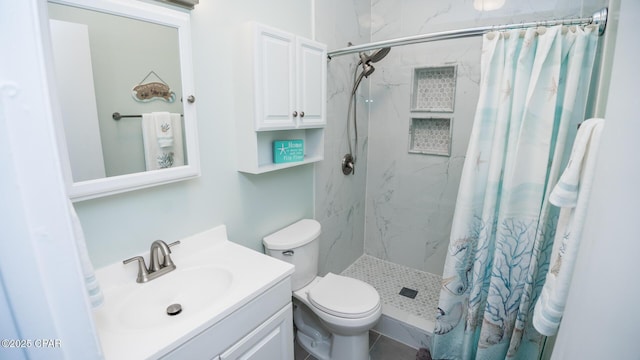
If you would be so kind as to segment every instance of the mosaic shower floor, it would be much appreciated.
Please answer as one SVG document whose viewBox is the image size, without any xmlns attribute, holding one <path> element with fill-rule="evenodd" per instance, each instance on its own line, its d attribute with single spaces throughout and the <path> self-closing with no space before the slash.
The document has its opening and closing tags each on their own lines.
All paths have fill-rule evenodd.
<svg viewBox="0 0 640 360">
<path fill-rule="evenodd" d="M 380 294 L 383 304 L 383 314 L 390 317 L 421 329 L 429 333 L 433 332 L 441 282 L 440 276 L 389 262 L 367 255 L 363 255 L 341 273 L 343 275 L 355 278 L 371 284 Z M 414 299 L 399 294 L 403 287 L 418 291 Z"/>
</svg>

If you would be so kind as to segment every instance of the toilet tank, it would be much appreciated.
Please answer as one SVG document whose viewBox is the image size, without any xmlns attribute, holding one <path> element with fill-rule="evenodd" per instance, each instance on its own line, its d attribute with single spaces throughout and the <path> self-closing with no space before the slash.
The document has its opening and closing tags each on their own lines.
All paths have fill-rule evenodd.
<svg viewBox="0 0 640 360">
<path fill-rule="evenodd" d="M 320 234 L 321 228 L 320 223 L 315 220 L 309 219 L 304 219 L 263 238 L 263 242 L 267 255 L 271 256 L 292 264 L 296 267 L 292 277 L 292 289 L 295 291 L 303 287 L 309 283 L 317 276 L 318 270 L 319 244 L 318 238 Z"/>
</svg>

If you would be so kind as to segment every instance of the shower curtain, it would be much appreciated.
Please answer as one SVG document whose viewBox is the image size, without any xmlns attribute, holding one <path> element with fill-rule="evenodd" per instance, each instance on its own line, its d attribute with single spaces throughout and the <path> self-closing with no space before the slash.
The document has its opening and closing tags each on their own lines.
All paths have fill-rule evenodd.
<svg viewBox="0 0 640 360">
<path fill-rule="evenodd" d="M 547 202 L 549 194 L 567 160 L 578 123 L 584 119 L 588 92 L 597 43 L 597 28 L 557 27 L 487 33 L 483 37 L 480 95 L 458 194 L 440 295 L 438 311 L 431 350 L 434 359 L 538 359 L 544 338 L 532 328 L 531 322 L 534 306 L 546 277 L 558 211 Z"/>
</svg>

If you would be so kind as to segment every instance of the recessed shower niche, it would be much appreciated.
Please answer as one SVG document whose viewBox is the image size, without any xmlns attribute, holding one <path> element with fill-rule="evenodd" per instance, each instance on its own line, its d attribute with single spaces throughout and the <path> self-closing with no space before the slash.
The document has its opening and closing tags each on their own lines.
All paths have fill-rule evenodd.
<svg viewBox="0 0 640 360">
<path fill-rule="evenodd" d="M 456 87 L 456 65 L 446 65 L 442 66 L 436 66 L 415 68 L 413 74 L 411 100 L 411 113 L 425 112 L 440 113 L 453 113 Z M 435 115 L 430 117 L 422 116 L 414 116 L 410 117 L 409 140 L 409 153 L 450 156 L 451 146 L 452 114 L 440 115 Z"/>
<path fill-rule="evenodd" d="M 428 112 L 454 112 L 454 105 L 456 82 L 456 65 L 448 65 L 446 66 L 423 67 L 414 69 L 412 93 L 411 98 L 411 111 Z"/>
<path fill-rule="evenodd" d="M 409 153 L 425 154 L 450 156 L 451 146 L 451 126 L 452 118 L 440 117 L 435 118 L 411 118 L 409 134 Z"/>
</svg>

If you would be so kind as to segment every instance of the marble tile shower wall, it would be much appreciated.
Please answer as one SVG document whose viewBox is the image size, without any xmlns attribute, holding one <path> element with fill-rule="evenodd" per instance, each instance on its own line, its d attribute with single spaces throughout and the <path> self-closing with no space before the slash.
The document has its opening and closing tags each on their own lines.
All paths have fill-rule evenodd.
<svg viewBox="0 0 640 360">
<path fill-rule="evenodd" d="M 364 252 L 382 259 L 436 274 L 442 271 L 459 180 L 478 95 L 481 38 L 469 38 L 394 48 L 384 60 L 375 64 L 376 72 L 361 84 L 358 94 L 359 136 L 358 161 L 355 176 L 343 176 L 340 167 L 341 158 L 347 151 L 346 114 L 356 60 L 356 55 L 336 57 L 328 64 L 328 123 L 325 135 L 325 160 L 315 165 L 316 217 L 323 226 L 320 256 L 320 273 L 341 272 Z M 349 42 L 356 44 L 424 33 L 484 25 L 512 23 L 560 17 L 588 15 L 606 4 L 608 0 L 508 0 L 502 9 L 489 12 L 476 11 L 471 0 L 426 1 L 422 0 L 316 0 L 315 5 L 316 39 L 327 44 L 330 50 L 344 47 Z M 457 87 L 454 114 L 410 113 L 411 74 L 415 67 L 437 66 L 450 63 L 457 65 Z M 409 125 L 411 117 L 427 116 L 452 115 L 452 144 L 450 157 L 414 154 L 408 154 Z"/>
<path fill-rule="evenodd" d="M 328 82 L 327 125 L 325 131 L 325 148 L 324 161 L 316 163 L 315 174 L 316 207 L 315 216 L 322 226 L 320 245 L 319 272 L 325 274 L 330 271 L 338 274 L 363 254 L 364 239 L 365 191 L 366 186 L 368 111 L 365 101 L 368 97 L 367 79 L 363 82 L 358 93 L 358 132 L 359 137 L 355 175 L 345 176 L 341 170 L 341 160 L 344 154 L 348 153 L 348 147 L 346 127 L 348 102 L 353 80 L 353 72 L 357 62 L 357 54 L 333 58 L 328 65 Z M 316 39 L 327 44 L 329 49 L 346 47 L 349 41 L 355 44 L 370 42 L 370 0 L 323 0 L 316 2 Z"/>
<path fill-rule="evenodd" d="M 377 67 L 380 71 L 371 83 L 372 108 L 369 121 L 369 159 L 368 170 L 366 202 L 365 239 L 365 252 L 378 258 L 432 273 L 441 275 L 444 262 L 458 186 L 478 95 L 480 67 L 480 39 L 460 39 L 394 48 L 386 60 Z M 454 112 L 410 112 L 413 68 L 452 65 L 457 65 L 456 93 Z M 409 153 L 409 129 L 412 118 L 451 118 L 451 156 L 441 156 Z M 377 1 L 372 8 L 372 14 L 384 14 L 384 26 L 372 30 L 372 41 L 403 36 L 420 18 L 408 14 L 428 14 L 437 10 L 416 1 Z M 443 15 L 436 12 L 431 16 L 436 19 Z M 429 27 L 418 32 L 432 32 Z"/>
</svg>

